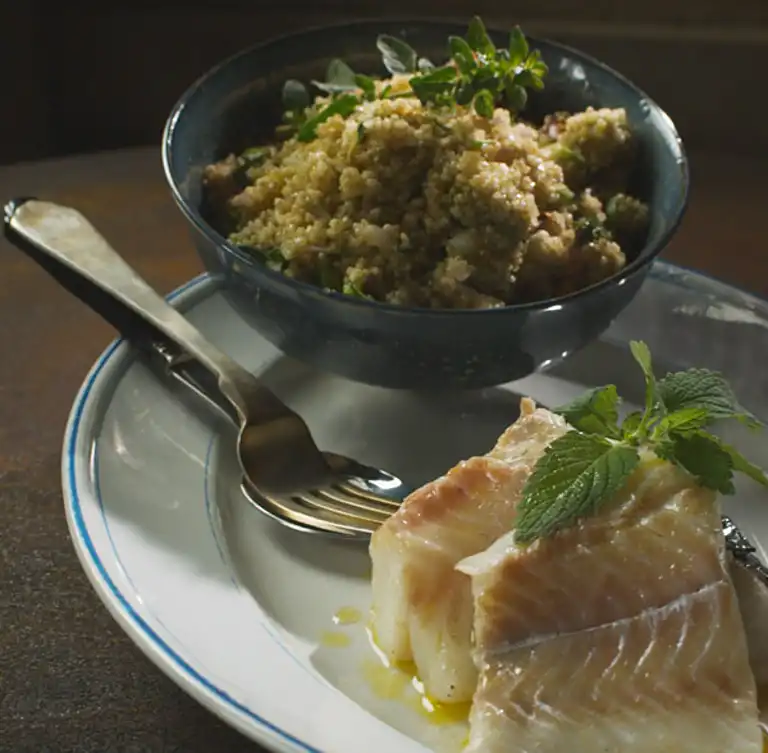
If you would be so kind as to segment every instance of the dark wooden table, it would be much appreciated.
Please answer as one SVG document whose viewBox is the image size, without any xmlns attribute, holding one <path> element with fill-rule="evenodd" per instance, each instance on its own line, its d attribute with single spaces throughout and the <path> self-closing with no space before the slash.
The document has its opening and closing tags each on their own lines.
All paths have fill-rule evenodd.
<svg viewBox="0 0 768 753">
<path fill-rule="evenodd" d="M 86 371 L 115 333 L 13 249 L 0 240 L 0 753 L 254 753 L 260 749 L 215 719 L 166 679 L 118 629 L 89 587 L 68 539 L 60 492 L 60 444 L 69 406 Z M 71 205 L 83 211 L 141 273 L 164 293 L 201 271 L 183 223 L 166 190 L 157 149 L 140 149 L 0 168 L 0 202 L 17 195 L 35 195 Z M 768 297 L 768 247 L 762 225 L 768 216 L 768 187 L 764 162 L 694 156 L 693 162 L 694 189 L 689 213 L 666 258 L 700 269 Z"/>
</svg>

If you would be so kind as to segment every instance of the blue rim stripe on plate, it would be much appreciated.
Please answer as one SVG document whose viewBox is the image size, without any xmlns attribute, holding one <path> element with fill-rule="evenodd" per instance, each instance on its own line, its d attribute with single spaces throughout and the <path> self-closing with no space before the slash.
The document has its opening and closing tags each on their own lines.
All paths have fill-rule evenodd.
<svg viewBox="0 0 768 753">
<path fill-rule="evenodd" d="M 182 658 L 152 629 L 134 609 L 110 577 L 96 550 L 84 520 L 75 470 L 75 450 L 78 442 L 83 412 L 91 397 L 93 385 L 124 340 L 118 338 L 107 348 L 97 362 L 83 387 L 77 402 L 73 407 L 69 440 L 65 449 L 67 461 L 67 473 L 66 482 L 68 486 L 73 518 L 77 532 L 102 580 L 129 618 L 144 635 L 183 672 L 222 702 L 250 719 L 265 730 L 276 734 L 285 741 L 299 747 L 308 753 L 323 753 L 320 750 L 299 739 L 260 716 L 210 681 Z M 193 279 L 167 296 L 169 301 L 212 279 L 205 274 Z"/>
<path fill-rule="evenodd" d="M 97 553 L 84 521 L 75 471 L 75 450 L 79 437 L 80 425 L 85 406 L 91 397 L 92 388 L 103 369 L 115 354 L 123 340 L 119 338 L 109 345 L 95 364 L 71 412 L 69 439 L 66 447 L 67 471 L 65 482 L 68 486 L 73 518 L 77 532 L 96 570 L 106 586 L 122 608 L 124 613 L 155 646 L 192 680 L 214 696 L 219 701 L 247 717 L 264 730 L 276 734 L 285 741 L 300 748 L 308 753 L 322 753 L 322 751 L 295 737 L 266 720 L 219 688 L 189 664 L 168 645 L 142 618 L 133 608 L 111 579 Z M 662 279 L 668 278 L 670 272 L 679 271 L 696 275 L 706 280 L 731 289 L 763 304 L 767 302 L 766 298 L 721 281 L 716 278 L 685 266 L 656 261 L 651 268 L 649 276 L 657 276 Z M 212 279 L 208 274 L 202 274 L 173 291 L 167 298 L 169 302 Z"/>
</svg>

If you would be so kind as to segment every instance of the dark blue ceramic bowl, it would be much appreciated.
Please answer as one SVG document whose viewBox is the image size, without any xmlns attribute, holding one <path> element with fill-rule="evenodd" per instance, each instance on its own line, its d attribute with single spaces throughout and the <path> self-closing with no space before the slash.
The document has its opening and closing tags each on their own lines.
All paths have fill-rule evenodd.
<svg viewBox="0 0 768 753">
<path fill-rule="evenodd" d="M 465 27 L 439 22 L 367 21 L 310 30 L 259 44 L 224 61 L 192 85 L 175 106 L 167 122 L 163 142 L 164 169 L 175 200 L 188 221 L 199 254 L 210 272 L 225 275 L 230 303 L 254 329 L 290 357 L 353 380 L 391 388 L 432 389 L 486 387 L 521 378 L 572 353 L 599 336 L 637 293 L 655 257 L 663 250 L 680 222 L 687 203 L 689 176 L 683 147 L 671 119 L 643 92 L 612 69 L 575 50 L 544 40 L 530 40 L 540 50 L 550 70 L 545 89 L 530 100 L 530 117 L 557 110 L 581 110 L 588 106 L 625 107 L 641 148 L 633 190 L 651 206 L 651 226 L 645 247 L 614 277 L 566 297 L 492 310 L 435 310 L 406 308 L 355 299 L 298 282 L 272 271 L 230 243 L 205 219 L 201 175 L 205 165 L 267 138 L 279 121 L 281 87 L 286 78 L 321 78 L 330 59 L 342 56 L 355 70 L 384 74 L 375 44 L 377 34 L 387 33 L 406 38 L 419 53 L 436 60 L 445 59 L 448 35 L 465 33 Z M 499 47 L 505 43 L 506 34 L 492 34 Z"/>
</svg>

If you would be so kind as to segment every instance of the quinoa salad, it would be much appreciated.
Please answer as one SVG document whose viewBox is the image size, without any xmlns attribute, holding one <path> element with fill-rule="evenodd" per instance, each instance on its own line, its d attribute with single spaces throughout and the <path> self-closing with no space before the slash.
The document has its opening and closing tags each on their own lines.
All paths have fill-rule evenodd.
<svg viewBox="0 0 768 753">
<path fill-rule="evenodd" d="M 204 178 L 208 201 L 230 222 L 229 240 L 290 277 L 351 296 L 408 307 L 485 309 L 564 296 L 612 276 L 625 267 L 627 255 L 642 246 L 648 227 L 648 206 L 626 192 L 636 151 L 624 109 L 591 109 L 576 113 L 554 112 L 538 123 L 526 122 L 524 112 L 529 90 L 542 89 L 548 69 L 517 28 L 510 35 L 509 48 L 495 49 L 479 19 L 472 20 L 466 38 L 450 37 L 450 62 L 438 68 L 397 38 L 381 36 L 377 43 L 390 76 L 380 80 L 356 73 L 340 60 L 331 62 L 325 82 L 311 83 L 320 93 L 313 97 L 302 83 L 291 79 L 284 87 L 285 116 L 272 144 L 255 147 L 207 167 Z"/>
</svg>

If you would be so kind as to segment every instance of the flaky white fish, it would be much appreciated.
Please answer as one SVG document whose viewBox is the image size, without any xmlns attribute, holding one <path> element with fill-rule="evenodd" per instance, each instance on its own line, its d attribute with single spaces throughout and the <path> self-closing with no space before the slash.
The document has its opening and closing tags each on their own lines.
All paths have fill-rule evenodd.
<svg viewBox="0 0 768 753">
<path fill-rule="evenodd" d="M 473 611 L 469 577 L 454 568 L 461 559 L 484 550 L 513 526 L 516 506 L 531 470 L 549 442 L 567 430 L 564 420 L 524 399 L 520 419 L 504 433 L 488 455 L 461 462 L 446 475 L 414 492 L 374 536 L 371 543 L 374 631 L 379 648 L 393 661 L 413 661 L 430 698 L 446 702 L 468 701 L 474 693 L 478 676 L 469 651 Z"/>
<path fill-rule="evenodd" d="M 726 558 L 718 505 L 713 493 L 696 485 L 688 474 L 661 460 L 645 458 L 616 499 L 603 512 L 549 538 L 521 547 L 514 540 L 514 521 L 523 486 L 547 445 L 569 429 L 562 419 L 523 400 L 521 418 L 506 431 L 490 454 L 461 463 L 444 477 L 416 492 L 372 540 L 375 633 L 380 646 L 392 660 L 413 660 L 430 696 L 447 702 L 472 699 L 468 753 L 598 753 L 761 753 L 762 741 L 758 723 L 755 681 L 750 667 L 743 621 Z"/>
<path fill-rule="evenodd" d="M 689 475 L 666 461 L 645 459 L 606 511 L 531 545 L 518 545 L 511 531 L 486 550 L 459 563 L 457 569 L 471 577 L 474 602 L 474 658 L 480 676 L 471 711 L 469 753 L 544 753 L 612 751 L 631 753 L 758 753 L 762 750 L 753 673 L 750 668 L 745 631 L 727 564 L 719 508 L 714 493 L 698 486 Z"/>
</svg>

